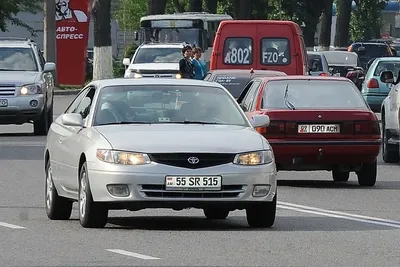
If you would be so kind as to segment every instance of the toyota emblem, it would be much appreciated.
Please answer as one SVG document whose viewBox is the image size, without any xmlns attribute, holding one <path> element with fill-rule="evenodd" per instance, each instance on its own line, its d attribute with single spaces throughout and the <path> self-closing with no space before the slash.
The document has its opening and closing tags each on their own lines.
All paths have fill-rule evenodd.
<svg viewBox="0 0 400 267">
<path fill-rule="evenodd" d="M 199 159 L 196 157 L 189 157 L 188 160 L 189 163 L 192 164 L 198 164 L 199 163 Z"/>
</svg>

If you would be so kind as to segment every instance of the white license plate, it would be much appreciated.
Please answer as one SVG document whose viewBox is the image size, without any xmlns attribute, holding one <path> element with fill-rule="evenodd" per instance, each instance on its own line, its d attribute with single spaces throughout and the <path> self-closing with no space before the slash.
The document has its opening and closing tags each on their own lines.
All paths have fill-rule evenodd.
<svg viewBox="0 0 400 267">
<path fill-rule="evenodd" d="M 0 99 L 0 107 L 7 107 L 8 105 L 8 100 L 6 99 Z"/>
<path fill-rule="evenodd" d="M 201 190 L 220 190 L 221 188 L 222 180 L 221 176 L 166 176 L 165 184 L 166 186 L 166 190 L 194 190 L 192 191 Z"/>
<path fill-rule="evenodd" d="M 340 133 L 340 125 L 338 124 L 330 124 L 322 125 L 315 124 L 311 125 L 298 125 L 298 133 Z"/>
</svg>

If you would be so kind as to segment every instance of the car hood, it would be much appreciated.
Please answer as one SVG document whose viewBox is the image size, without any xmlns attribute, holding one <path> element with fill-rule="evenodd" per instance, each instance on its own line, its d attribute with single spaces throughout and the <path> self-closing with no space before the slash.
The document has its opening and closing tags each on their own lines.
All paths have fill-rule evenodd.
<svg viewBox="0 0 400 267">
<path fill-rule="evenodd" d="M 205 125 L 156 124 L 152 125 L 115 125 L 95 126 L 94 128 L 105 137 L 114 149 L 119 150 L 124 150 L 148 153 L 172 153 L 176 152 L 219 153 L 237 153 L 264 149 L 264 144 L 265 140 L 260 134 L 250 127 L 239 126 Z"/>
<path fill-rule="evenodd" d="M 14 84 L 17 86 L 21 86 L 26 84 L 35 83 L 37 80 L 39 76 L 39 72 L 19 71 L 0 71 L 0 84 Z"/>
<path fill-rule="evenodd" d="M 160 70 L 179 70 L 179 63 L 144 63 L 142 64 L 132 64 L 129 66 L 129 70 L 155 70 L 153 71 Z"/>
</svg>

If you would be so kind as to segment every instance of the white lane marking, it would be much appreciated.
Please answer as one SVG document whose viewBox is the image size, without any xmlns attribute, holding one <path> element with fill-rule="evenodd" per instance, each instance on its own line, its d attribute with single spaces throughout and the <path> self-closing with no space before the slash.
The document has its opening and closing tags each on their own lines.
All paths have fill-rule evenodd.
<svg viewBox="0 0 400 267">
<path fill-rule="evenodd" d="M 24 227 L 20 226 L 7 223 L 3 222 L 0 222 L 0 226 L 1 226 L 13 229 L 27 229 Z"/>
<path fill-rule="evenodd" d="M 395 224 L 400 226 L 400 221 L 398 221 L 386 219 L 374 217 L 366 216 L 355 214 L 342 212 L 330 210 L 323 209 L 314 207 L 296 204 L 286 202 L 282 202 L 278 201 L 278 204 L 295 207 L 297 208 L 321 212 L 334 214 L 357 218 L 362 219 L 373 221 L 383 222 L 388 223 Z"/>
<path fill-rule="evenodd" d="M 136 253 L 123 250 L 117 249 L 106 249 L 107 251 L 123 255 L 137 258 L 147 260 L 152 260 L 161 259 L 159 258 L 158 258 L 146 255 Z"/>
</svg>

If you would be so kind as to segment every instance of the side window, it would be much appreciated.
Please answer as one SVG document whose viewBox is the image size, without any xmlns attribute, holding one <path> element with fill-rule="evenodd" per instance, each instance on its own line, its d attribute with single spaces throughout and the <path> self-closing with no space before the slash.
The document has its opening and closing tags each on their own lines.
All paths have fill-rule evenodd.
<svg viewBox="0 0 400 267">
<path fill-rule="evenodd" d="M 291 63 L 291 58 L 290 43 L 287 38 L 262 38 L 261 41 L 261 64 L 266 65 L 287 65 Z"/>
<path fill-rule="evenodd" d="M 224 49 L 223 54 L 224 60 L 224 64 L 231 65 L 249 65 L 253 63 L 253 53 L 252 55 L 253 47 L 253 42 L 252 38 L 244 37 L 237 37 L 233 38 L 226 38 L 224 42 Z"/>
<path fill-rule="evenodd" d="M 87 94 L 90 88 L 89 86 L 89 88 L 85 88 L 81 90 L 81 91 L 75 98 L 67 108 L 65 112 L 63 113 L 73 113 L 73 112 L 77 107 L 82 100 Z"/>
<path fill-rule="evenodd" d="M 95 87 L 94 89 L 93 87 L 89 89 L 89 91 L 79 104 L 72 112 L 73 113 L 78 113 L 82 115 L 83 119 L 85 119 L 89 114 L 91 106 L 94 97 L 95 91 Z"/>
<path fill-rule="evenodd" d="M 244 99 L 243 100 L 242 105 L 246 111 L 253 111 L 253 104 L 255 101 L 256 95 L 258 91 L 259 85 L 262 83 L 259 81 L 254 81 Z"/>
</svg>

